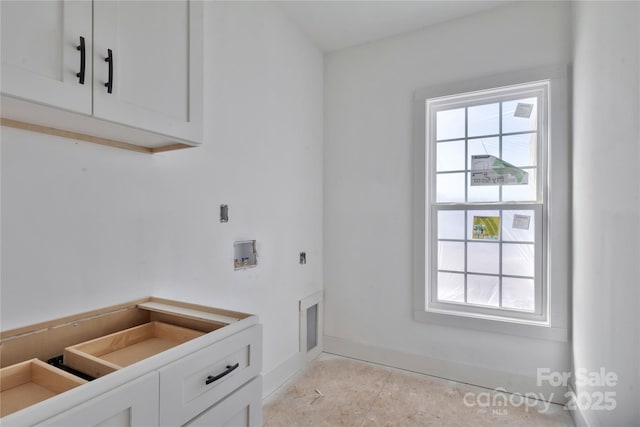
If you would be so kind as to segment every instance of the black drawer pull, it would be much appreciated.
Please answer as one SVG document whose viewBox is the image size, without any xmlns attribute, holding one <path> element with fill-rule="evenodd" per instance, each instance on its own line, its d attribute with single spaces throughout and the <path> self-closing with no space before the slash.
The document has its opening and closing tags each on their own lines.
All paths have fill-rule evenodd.
<svg viewBox="0 0 640 427">
<path fill-rule="evenodd" d="M 208 385 L 220 379 L 229 374 L 233 371 L 239 367 L 239 363 L 234 364 L 236 365 L 227 365 L 225 371 L 215 376 L 208 376 L 205 383 Z"/>
<path fill-rule="evenodd" d="M 84 85 L 85 77 L 86 52 L 85 41 L 84 37 L 80 36 L 80 45 L 75 48 L 80 52 L 80 71 L 76 75 L 79 79 L 79 84 Z"/>
<path fill-rule="evenodd" d="M 107 91 L 110 95 L 112 93 L 113 81 L 113 57 L 112 50 L 108 48 L 107 53 L 107 58 L 105 58 L 105 62 L 109 63 L 108 64 L 108 81 L 104 84 L 107 89 Z"/>
</svg>

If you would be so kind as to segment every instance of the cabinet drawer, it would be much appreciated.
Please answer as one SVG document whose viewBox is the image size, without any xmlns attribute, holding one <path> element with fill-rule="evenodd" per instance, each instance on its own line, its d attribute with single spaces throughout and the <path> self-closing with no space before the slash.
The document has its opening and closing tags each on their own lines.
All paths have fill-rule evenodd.
<svg viewBox="0 0 640 427">
<path fill-rule="evenodd" d="M 156 426 L 158 418 L 157 405 L 158 376 L 157 372 L 151 372 L 137 379 L 122 385 L 99 396 L 86 401 L 36 425 L 36 427 L 87 427 L 91 426 L 102 427 L 147 427 Z"/>
<path fill-rule="evenodd" d="M 259 376 L 233 393 L 222 401 L 206 411 L 185 425 L 185 427 L 209 427 L 213 426 L 220 427 L 262 427 L 262 378 Z"/>
<path fill-rule="evenodd" d="M 250 380 L 261 373 L 262 331 L 261 325 L 255 325 L 211 345 L 167 366 L 160 370 L 160 424 L 169 426 L 182 425 L 219 401 Z"/>
</svg>

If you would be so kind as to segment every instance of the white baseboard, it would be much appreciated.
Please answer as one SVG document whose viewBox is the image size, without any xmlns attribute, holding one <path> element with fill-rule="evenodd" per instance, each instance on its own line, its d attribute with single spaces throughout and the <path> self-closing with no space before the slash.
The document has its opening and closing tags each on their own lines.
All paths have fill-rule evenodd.
<svg viewBox="0 0 640 427">
<path fill-rule="evenodd" d="M 263 395 L 262 393 L 263 400 L 267 398 L 303 368 L 306 364 L 305 353 L 298 352 L 269 372 L 263 375 Z"/>
<path fill-rule="evenodd" d="M 568 410 L 573 420 L 576 427 L 590 427 L 597 424 L 588 421 L 586 413 L 582 411 L 577 406 Z M 571 384 L 569 384 L 569 390 L 575 394 L 575 391 Z"/>
<path fill-rule="evenodd" d="M 535 376 L 531 377 L 512 373 L 462 364 L 446 360 L 436 359 L 428 357 L 360 343 L 325 335 L 323 350 L 325 352 L 397 368 L 491 389 L 501 388 L 508 392 L 521 394 L 534 393 L 544 396 L 545 400 L 564 405 L 567 401 L 565 395 L 568 389 L 564 387 L 553 387 L 547 384 L 541 386 L 537 385 Z"/>
</svg>

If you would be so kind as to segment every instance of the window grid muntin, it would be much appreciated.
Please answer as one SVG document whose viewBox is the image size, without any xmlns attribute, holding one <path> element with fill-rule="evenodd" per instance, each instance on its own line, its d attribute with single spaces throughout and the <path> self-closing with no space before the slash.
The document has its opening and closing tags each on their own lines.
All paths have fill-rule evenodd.
<svg viewBox="0 0 640 427">
<path fill-rule="evenodd" d="M 542 257 L 543 253 L 543 243 L 542 239 L 543 231 L 543 205 L 536 203 L 510 204 L 486 204 L 469 206 L 449 204 L 432 207 L 431 216 L 436 219 L 431 223 L 432 227 L 431 233 L 435 238 L 435 247 L 431 253 L 431 265 L 436 266 L 430 270 L 430 280 L 428 301 L 429 301 L 428 311 L 454 314 L 468 316 L 518 320 L 519 322 L 538 321 L 545 312 L 547 302 L 545 289 L 541 284 L 544 265 Z M 501 243 L 534 244 L 534 276 L 524 276 L 508 274 L 502 274 L 503 278 L 534 279 L 534 311 L 527 311 L 509 307 L 499 307 L 449 301 L 438 301 L 437 273 L 448 273 L 461 274 L 465 276 L 469 274 L 487 276 L 498 276 L 490 274 L 464 271 L 441 270 L 437 269 L 437 244 L 439 240 L 437 236 L 437 226 L 438 210 L 463 210 L 470 211 L 493 210 L 498 209 L 506 211 L 533 210 L 534 214 L 535 239 L 539 240 L 537 244 L 530 241 L 505 241 Z M 473 242 L 466 234 L 467 213 L 465 217 L 465 240 Z M 461 242 L 463 239 L 444 239 L 442 240 Z M 465 287 L 465 301 L 468 301 L 466 285 Z M 475 241 L 480 243 L 491 244 L 496 242 L 487 242 Z M 499 285 L 502 286 L 502 278 Z"/>
<path fill-rule="evenodd" d="M 502 133 L 503 121 L 502 119 L 503 113 L 502 107 L 504 102 L 509 102 L 501 99 L 494 99 L 474 105 L 483 105 L 491 103 L 498 103 L 499 107 L 498 119 L 500 133 L 496 134 L 468 137 L 468 110 L 471 106 L 462 106 L 458 105 L 450 108 L 440 108 L 434 109 L 431 119 L 434 124 L 433 129 L 434 136 L 437 131 L 437 112 L 439 111 L 464 108 L 464 138 L 456 138 L 440 140 L 434 139 L 436 148 L 438 144 L 451 142 L 464 141 L 465 151 L 464 170 L 459 169 L 442 171 L 437 171 L 437 149 L 433 147 L 434 157 L 434 162 L 435 179 L 433 184 L 435 187 L 438 176 L 447 174 L 464 173 L 465 187 L 464 191 L 465 199 L 465 203 L 475 203 L 469 201 L 469 184 L 470 174 L 472 170 L 469 161 L 469 141 L 473 140 L 493 138 L 498 138 L 498 142 L 499 158 L 503 158 L 503 138 L 516 135 L 536 135 L 536 165 L 515 165 L 522 169 L 535 172 L 536 188 L 536 201 L 540 202 L 543 198 L 541 182 L 541 178 L 542 172 L 540 168 L 542 134 L 540 133 L 541 111 L 542 96 L 539 94 L 535 97 L 537 101 L 536 109 L 537 111 L 536 126 L 536 130 Z M 498 185 L 498 200 L 493 202 L 503 202 L 503 192 L 502 185 Z M 432 191 L 432 203 L 460 203 L 458 202 L 439 202 L 437 199 L 437 191 Z M 514 100 L 529 98 L 534 98 L 534 96 L 526 96 L 515 96 Z"/>
<path fill-rule="evenodd" d="M 456 141 L 460 141 L 464 139 L 473 140 L 477 139 L 492 138 L 496 138 L 500 136 L 500 135 L 505 136 L 515 136 L 525 134 L 534 134 L 538 132 L 537 128 L 536 130 L 523 131 L 513 132 L 507 132 L 500 134 L 490 134 L 479 136 L 470 136 L 466 138 L 456 138 L 437 140 L 434 142 L 438 143 L 443 143 Z"/>
<path fill-rule="evenodd" d="M 545 301 L 545 291 L 541 284 L 543 268 L 542 251 L 543 219 L 542 215 L 543 205 L 538 203 L 511 204 L 448 204 L 433 206 L 431 216 L 436 219 L 432 222 L 432 235 L 436 236 L 435 241 L 437 246 L 438 210 L 465 210 L 465 242 L 474 242 L 467 237 L 467 216 L 469 211 L 480 210 L 501 210 L 505 211 L 534 210 L 535 239 L 540 243 L 534 244 L 534 276 L 525 276 L 502 274 L 503 277 L 511 278 L 533 279 L 535 284 L 534 289 L 534 311 L 525 311 L 512 308 L 485 306 L 471 304 L 437 300 L 437 276 L 439 272 L 462 274 L 466 276 L 469 272 L 442 270 L 437 269 L 437 249 L 433 250 L 431 264 L 436 267 L 431 269 L 430 304 L 431 311 L 451 312 L 452 308 L 457 307 L 453 312 L 460 314 L 464 312 L 471 314 L 475 313 L 485 316 L 515 318 L 519 320 L 536 320 L 543 314 Z M 531 241 L 513 241 L 509 240 L 501 243 L 531 244 Z M 466 282 L 465 283 L 465 301 L 468 301 Z M 462 239 L 442 239 L 449 241 L 462 241 Z M 489 244 L 497 242 L 487 242 L 475 241 L 481 243 Z M 483 273 L 471 272 L 471 274 L 483 275 Z M 467 256 L 466 243 L 465 244 L 465 260 Z"/>
<path fill-rule="evenodd" d="M 539 264 L 537 245 L 535 240 L 531 241 L 524 240 L 505 240 L 502 230 L 503 226 L 503 211 L 534 211 L 534 238 L 538 236 L 540 230 L 538 226 L 539 221 L 537 209 L 533 209 L 531 205 L 522 206 L 520 205 L 509 205 L 508 207 L 491 205 L 474 206 L 479 209 L 469 209 L 466 207 L 456 207 L 455 211 L 463 211 L 464 215 L 465 239 L 440 238 L 437 234 L 439 219 L 438 212 L 440 211 L 439 207 L 435 207 L 434 216 L 435 220 L 436 240 L 438 245 L 441 242 L 452 242 L 464 244 L 464 271 L 457 270 L 441 269 L 438 262 L 437 255 L 439 251 L 434 251 L 435 259 L 435 278 L 440 273 L 452 273 L 464 275 L 464 304 L 483 306 L 479 304 L 473 304 L 468 302 L 468 274 L 496 277 L 498 278 L 498 308 L 504 309 L 503 302 L 503 288 L 502 278 L 533 279 L 535 284 L 538 279 L 537 265 Z M 475 240 L 468 236 L 468 219 L 469 212 L 474 210 L 482 211 L 487 210 L 497 210 L 500 218 L 500 232 L 498 240 L 492 241 Z M 503 245 L 516 244 L 520 245 L 533 246 L 534 260 L 534 276 L 510 274 L 505 274 L 503 267 Z M 469 270 L 468 261 L 468 243 L 474 243 L 492 245 L 498 245 L 498 273 L 489 273 Z M 453 303 L 448 300 L 441 300 L 437 291 L 437 280 L 435 280 L 436 284 L 436 301 L 442 303 Z M 536 312 L 537 304 L 534 303 L 534 307 L 533 311 L 524 311 L 529 313 Z"/>
<path fill-rule="evenodd" d="M 427 166 L 432 172 L 426 176 L 428 194 L 426 207 L 430 215 L 428 231 L 430 236 L 436 236 L 432 241 L 430 252 L 431 265 L 431 285 L 427 287 L 427 310 L 437 312 L 450 312 L 456 314 L 508 319 L 520 321 L 535 321 L 545 318 L 548 307 L 547 289 L 543 283 L 545 263 L 543 252 L 545 246 L 543 225 L 547 222 L 543 215 L 546 198 L 546 147 L 548 130 L 547 105 L 549 86 L 549 81 L 542 81 L 510 88 L 439 98 L 427 99 L 426 133 L 429 143 L 427 151 Z M 473 306 L 467 303 L 445 302 L 437 301 L 437 272 L 449 272 L 437 269 L 437 216 L 440 209 L 465 209 L 465 229 L 469 210 L 499 210 L 501 217 L 501 232 L 500 236 L 502 240 L 502 210 L 535 210 L 534 275 L 534 286 L 535 302 L 534 312 L 523 312 L 513 308 L 497 308 L 490 306 Z M 436 202 L 436 178 L 439 174 L 452 173 L 465 173 L 465 200 L 468 200 L 468 175 L 470 171 L 468 148 L 469 141 L 482 138 L 499 137 L 500 158 L 502 157 L 503 137 L 523 134 L 536 134 L 536 165 L 518 166 L 523 169 L 536 170 L 536 200 L 518 202 L 510 201 L 502 201 L 502 186 L 499 186 L 500 202 Z M 500 103 L 500 134 L 468 137 L 468 124 L 465 119 L 465 170 L 438 172 L 435 167 L 435 146 L 439 143 L 463 139 L 459 138 L 435 141 L 436 111 L 465 107 L 465 118 L 470 106 L 490 104 L 493 100 Z M 536 97 L 536 122 L 535 129 L 525 131 L 502 133 L 502 106 L 504 102 Z M 467 244 L 465 240 L 465 284 L 465 301 L 467 301 Z M 530 276 L 501 275 L 506 278 L 516 278 L 531 279 Z M 502 305 L 502 279 L 500 279 L 500 305 Z M 517 243 L 505 241 L 498 244 L 509 243 Z M 502 263 L 502 253 L 500 253 L 500 263 Z M 529 91 L 520 89 L 530 87 Z M 522 244 L 532 242 L 516 242 Z M 452 311 L 452 307 L 460 306 Z M 433 103 L 437 104 L 434 109 Z"/>
<path fill-rule="evenodd" d="M 503 111 L 503 103 L 501 100 L 498 104 L 499 106 L 499 113 L 498 117 L 499 123 L 499 134 L 498 138 L 499 142 L 499 158 L 502 159 L 503 157 L 503 133 L 502 135 L 503 127 L 502 119 Z M 499 201 L 503 200 L 502 184 L 498 186 L 499 196 Z M 500 210 L 500 217 L 502 221 L 502 215 Z M 501 282 L 500 280 L 499 288 L 501 288 Z M 500 232 L 500 236 L 503 234 Z M 471 167 L 468 168 L 471 169 Z M 502 265 L 499 266 L 502 267 Z M 502 269 L 499 270 L 502 271 Z M 501 248 L 500 251 L 501 253 Z"/>
</svg>

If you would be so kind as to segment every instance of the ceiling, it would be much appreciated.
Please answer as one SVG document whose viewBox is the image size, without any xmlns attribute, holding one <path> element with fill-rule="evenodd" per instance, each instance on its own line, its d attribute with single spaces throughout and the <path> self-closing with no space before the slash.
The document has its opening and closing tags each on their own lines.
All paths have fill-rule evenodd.
<svg viewBox="0 0 640 427">
<path fill-rule="evenodd" d="M 474 0 L 476 1 L 440 0 L 404 1 L 398 0 L 376 1 L 331 1 L 276 1 L 288 17 L 323 51 L 329 52 L 400 34 L 480 12 L 508 3 L 504 0 L 494 1 Z"/>
</svg>

